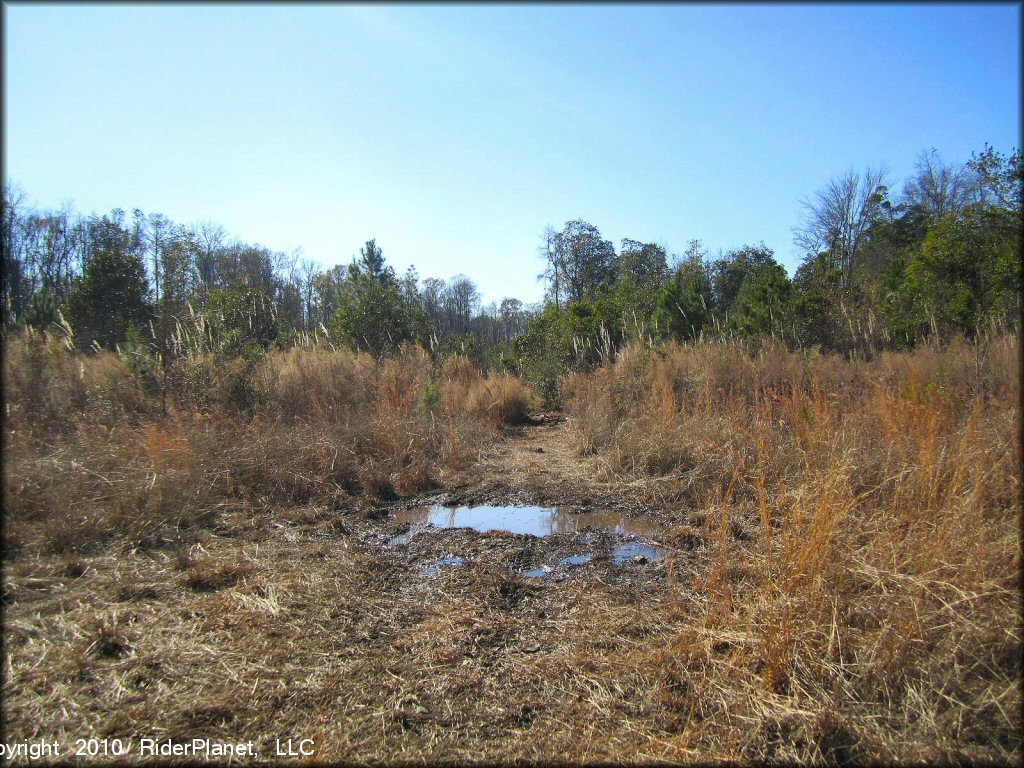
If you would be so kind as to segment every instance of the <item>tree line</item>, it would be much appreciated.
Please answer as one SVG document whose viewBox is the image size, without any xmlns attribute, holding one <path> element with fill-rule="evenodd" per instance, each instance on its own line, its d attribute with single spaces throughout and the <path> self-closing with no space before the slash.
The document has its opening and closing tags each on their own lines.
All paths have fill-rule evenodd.
<svg viewBox="0 0 1024 768">
<path fill-rule="evenodd" d="M 413 266 L 400 276 L 387 264 L 375 240 L 369 240 L 351 262 L 326 269 L 297 251 L 286 253 L 230 238 L 222 226 L 208 222 L 185 226 L 162 215 L 116 209 L 105 215 L 77 215 L 70 207 L 40 212 L 25 204 L 25 194 L 8 183 L 2 201 L 3 292 L 0 298 L 5 328 L 62 326 L 80 349 L 123 347 L 127 342 L 148 344 L 167 357 L 185 349 L 235 355 L 294 343 L 303 338 L 348 345 L 381 356 L 398 351 L 405 343 L 419 343 L 438 351 L 474 349 L 484 354 L 524 333 L 529 317 L 528 309 L 515 297 L 484 307 L 474 281 L 460 274 L 446 280 L 431 277 L 421 280 Z"/>
<path fill-rule="evenodd" d="M 233 239 L 217 224 L 180 225 L 158 213 L 114 211 L 104 216 L 75 214 L 69 207 L 40 212 L 26 205 L 23 193 L 7 184 L 2 201 L 3 290 L 1 300 L 5 328 L 60 325 L 79 348 L 141 345 L 165 361 L 188 351 L 242 356 L 303 340 L 347 346 L 381 356 L 397 353 L 406 344 L 419 344 L 441 358 L 455 351 L 470 356 L 479 366 L 512 369 L 550 388 L 568 371 L 588 368 L 611 358 L 624 342 L 692 341 L 711 336 L 773 336 L 793 348 L 815 347 L 850 355 L 871 355 L 882 349 L 909 347 L 924 338 L 1018 329 L 1020 316 L 1021 159 L 1018 150 L 1006 156 L 987 145 L 964 163 L 946 163 L 934 149 L 920 154 L 913 174 L 898 193 L 891 188 L 884 167 L 838 175 L 803 202 L 803 217 L 793 234 L 804 258 L 791 279 L 764 243 L 738 247 L 712 257 L 697 239 L 671 258 L 662 245 L 624 238 L 617 249 L 595 225 L 578 219 L 543 232 L 540 249 L 545 300 L 533 307 L 511 297 L 483 308 L 476 285 L 466 276 L 421 279 L 413 266 L 400 276 L 386 262 L 377 240 L 368 240 L 351 263 L 324 269 L 297 250 L 289 254 Z"/>
</svg>

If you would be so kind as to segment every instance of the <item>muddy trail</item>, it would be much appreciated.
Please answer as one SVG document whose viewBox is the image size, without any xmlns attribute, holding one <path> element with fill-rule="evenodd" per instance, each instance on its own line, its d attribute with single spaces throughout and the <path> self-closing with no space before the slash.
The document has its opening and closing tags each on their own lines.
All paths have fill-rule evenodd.
<svg viewBox="0 0 1024 768">
<path fill-rule="evenodd" d="M 331 508 L 306 506 L 230 516 L 181 551 L 116 548 L 72 560 L 59 557 L 21 558 L 7 567 L 5 595 L 8 681 L 5 687 L 7 734 L 18 739 L 88 737 L 253 741 L 262 759 L 277 761 L 273 745 L 286 739 L 313 739 L 318 761 L 580 761 L 694 758 L 689 738 L 678 737 L 694 706 L 666 666 L 680 621 L 705 611 L 704 591 L 689 587 L 705 579 L 709 551 L 701 529 L 671 518 L 677 514 L 629 503 L 629 488 L 603 489 L 587 482 L 593 468 L 573 450 L 570 423 L 548 415 L 509 431 L 474 464 L 445 476 L 429 498 Z"/>
<path fill-rule="evenodd" d="M 444 497 L 450 504 L 511 503 L 527 503 L 577 508 L 583 510 L 594 508 L 621 510 L 627 514 L 642 514 L 668 522 L 674 521 L 678 515 L 661 507 L 646 505 L 638 500 L 638 487 L 649 491 L 652 483 L 649 476 L 633 485 L 618 478 L 602 482 L 602 459 L 595 455 L 579 455 L 574 438 L 572 421 L 561 414 L 546 413 L 533 418 L 527 425 L 505 428 L 505 438 L 486 449 L 475 464 L 461 472 L 449 472 L 443 477 Z"/>
<path fill-rule="evenodd" d="M 542 415 L 526 425 L 513 428 L 469 469 L 444 476 L 441 491 L 431 496 L 375 508 L 369 516 L 382 525 L 365 529 L 362 539 L 371 546 L 379 546 L 422 576 L 434 576 L 472 561 L 504 567 L 511 574 L 560 581 L 571 576 L 600 575 L 607 582 L 660 580 L 664 574 L 663 559 L 673 565 L 680 550 L 691 551 L 702 543 L 698 533 L 688 529 L 682 537 L 670 512 L 645 506 L 629 496 L 629 487 L 603 487 L 593 482 L 595 459 L 579 456 L 573 445 L 570 423 L 562 416 Z"/>
<path fill-rule="evenodd" d="M 477 463 L 465 471 L 450 473 L 444 480 L 449 502 L 463 504 L 527 502 L 550 505 L 592 505 L 600 489 L 595 490 L 591 481 L 594 459 L 579 456 L 572 445 L 571 424 L 564 416 L 557 414 L 542 414 L 525 425 L 505 429 L 506 439 L 497 442 L 484 452 Z M 603 499 L 614 506 L 617 500 Z"/>
</svg>

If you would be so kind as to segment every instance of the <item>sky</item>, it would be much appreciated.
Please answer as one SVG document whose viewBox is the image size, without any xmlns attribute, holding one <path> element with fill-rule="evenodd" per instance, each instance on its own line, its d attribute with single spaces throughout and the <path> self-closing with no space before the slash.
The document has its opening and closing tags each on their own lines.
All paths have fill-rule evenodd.
<svg viewBox="0 0 1024 768">
<path fill-rule="evenodd" d="M 1020 146 L 1020 4 L 854 5 L 349 5 L 66 4 L 4 3 L 4 178 L 42 210 L 70 203 L 81 213 L 140 208 L 185 223 L 215 221 L 240 240 L 314 259 L 326 267 L 349 262 L 372 237 L 398 273 L 413 263 L 423 278 L 468 274 L 487 302 L 515 296 L 529 303 L 542 298 L 540 240 L 544 228 L 584 218 L 618 246 L 623 238 L 659 243 L 679 255 L 697 238 L 711 254 L 763 241 L 792 275 L 802 258 L 792 241 L 806 199 L 835 175 L 885 163 L 893 188 L 900 189 L 922 151 L 935 147 L 947 161 L 964 161 L 988 143 L 1006 154 Z"/>
</svg>

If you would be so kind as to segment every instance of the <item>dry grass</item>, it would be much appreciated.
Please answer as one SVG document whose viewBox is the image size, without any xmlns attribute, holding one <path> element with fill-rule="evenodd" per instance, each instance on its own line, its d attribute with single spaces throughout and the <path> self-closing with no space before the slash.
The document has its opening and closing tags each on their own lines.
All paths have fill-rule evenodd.
<svg viewBox="0 0 1024 768">
<path fill-rule="evenodd" d="M 979 349 L 961 341 L 941 350 L 930 348 L 862 363 L 793 354 L 767 344 L 752 358 L 734 344 L 670 349 L 664 356 L 628 349 L 615 364 L 571 385 L 579 451 L 602 457 L 600 476 L 632 482 L 661 503 L 682 503 L 703 520 L 713 554 L 705 585 L 708 602 L 701 624 L 680 627 L 680 641 L 704 659 L 698 691 L 728 690 L 745 736 L 724 737 L 715 721 L 707 743 L 733 743 L 726 756 L 810 760 L 855 757 L 892 760 L 1011 759 L 1020 756 L 1021 595 L 1019 394 L 1017 339 L 1004 336 Z M 713 659 L 696 640 L 708 627 L 737 643 L 726 658 Z"/>
<path fill-rule="evenodd" d="M 461 360 L 462 374 L 454 381 L 438 375 L 440 407 L 425 407 L 423 394 L 434 376 L 428 356 L 420 350 L 381 363 L 367 354 L 296 348 L 255 361 L 232 360 L 217 364 L 209 357 L 180 361 L 178 371 L 187 382 L 172 400 L 166 417 L 161 416 L 160 401 L 117 356 L 107 353 L 85 356 L 38 338 L 18 338 L 7 344 L 4 362 L 5 427 L 3 492 L 7 514 L 6 545 L 15 550 L 26 546 L 55 554 L 101 547 L 116 536 L 144 547 L 193 538 L 196 530 L 213 525 L 237 508 L 264 514 L 276 505 L 316 501 L 343 506 L 353 500 L 405 498 L 436 486 L 439 469 L 467 466 L 497 434 L 495 428 L 522 420 L 530 393 L 519 381 L 506 376 L 485 377 Z"/>
<path fill-rule="evenodd" d="M 511 570 L 550 541 L 456 532 L 419 539 L 420 555 L 385 549 L 386 526 L 374 517 L 379 498 L 418 494 L 486 453 L 480 487 L 509 487 L 495 442 L 497 420 L 513 421 L 526 396 L 513 380 L 484 378 L 461 358 L 437 370 L 415 352 L 390 361 L 307 348 L 221 369 L 210 360 L 190 360 L 192 383 L 165 419 L 113 356 L 79 358 L 57 349 L 11 347 L 5 361 L 4 502 L 4 732 L 8 741 L 89 737 L 254 740 L 267 755 L 277 738 L 314 738 L 318 760 L 358 762 L 473 761 L 878 762 L 1017 761 L 1021 754 L 1021 660 L 1017 339 L 1003 338 L 979 349 L 965 343 L 857 364 L 765 346 L 753 354 L 730 344 L 671 349 L 664 355 L 628 349 L 615 365 L 572 381 L 571 422 L 522 430 L 517 445 L 526 468 L 548 468 L 553 489 L 569 470 L 626 488 L 625 496 L 661 505 L 673 554 L 665 563 L 620 569 L 598 558 L 559 584 L 525 580 Z M 452 551 L 466 556 L 466 565 L 419 579 L 421 566 Z M 31 388 L 33 380 L 79 398 L 64 400 Z M 570 468 L 569 435 L 589 458 Z"/>
<path fill-rule="evenodd" d="M 482 378 L 467 358 L 455 356 L 445 361 L 440 375 L 444 390 L 443 400 L 446 411 L 450 413 L 462 409 L 478 418 L 487 420 L 498 426 L 509 425 L 513 426 L 524 423 L 534 403 L 532 392 L 522 381 L 513 376 L 505 374 Z"/>
</svg>

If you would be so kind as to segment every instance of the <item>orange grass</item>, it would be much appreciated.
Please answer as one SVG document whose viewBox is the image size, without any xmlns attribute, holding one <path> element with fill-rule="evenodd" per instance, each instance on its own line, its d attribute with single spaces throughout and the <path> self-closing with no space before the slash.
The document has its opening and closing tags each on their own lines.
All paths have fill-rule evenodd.
<svg viewBox="0 0 1024 768">
<path fill-rule="evenodd" d="M 716 633 L 743 638 L 735 653 L 701 684 L 729 687 L 758 726 L 752 755 L 802 760 L 858 754 L 879 759 L 1005 759 L 1020 754 L 1021 587 L 1018 339 L 1004 336 L 975 347 L 961 340 L 941 350 L 930 347 L 862 362 L 793 353 L 767 342 L 751 357 L 737 344 L 708 344 L 653 352 L 636 347 L 625 350 L 615 364 L 572 383 L 570 410 L 580 452 L 602 457 L 601 478 L 630 482 L 649 498 L 681 506 L 680 516 L 704 518 L 713 561 L 708 570 L 706 620 Z M 820 747 L 830 738 L 817 718 L 842 735 L 840 747 Z"/>
</svg>

